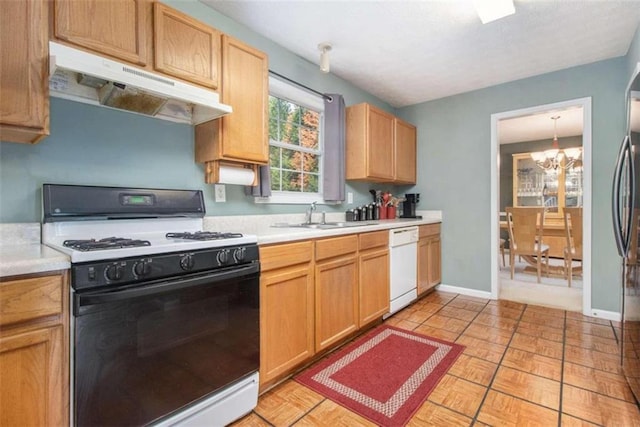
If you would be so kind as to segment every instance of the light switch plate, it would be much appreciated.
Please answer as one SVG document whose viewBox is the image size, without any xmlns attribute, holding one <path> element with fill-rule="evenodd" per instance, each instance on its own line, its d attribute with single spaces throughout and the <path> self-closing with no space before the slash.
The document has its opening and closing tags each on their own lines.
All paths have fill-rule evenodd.
<svg viewBox="0 0 640 427">
<path fill-rule="evenodd" d="M 347 203 L 351 204 L 352 202 L 353 204 L 353 194 L 352 192 L 348 192 L 347 195 Z"/>
<path fill-rule="evenodd" d="M 225 185 L 223 184 L 215 184 L 215 202 L 226 202 L 226 192 Z"/>
</svg>

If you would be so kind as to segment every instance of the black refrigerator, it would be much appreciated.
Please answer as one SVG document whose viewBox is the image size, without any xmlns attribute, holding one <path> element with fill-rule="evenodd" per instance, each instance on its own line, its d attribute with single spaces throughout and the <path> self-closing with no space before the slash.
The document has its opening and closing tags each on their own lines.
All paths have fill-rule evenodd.
<svg viewBox="0 0 640 427">
<path fill-rule="evenodd" d="M 619 153 L 614 175 L 612 204 L 613 210 L 614 233 L 622 264 L 620 283 L 622 287 L 621 317 L 622 319 L 619 338 L 621 359 L 624 374 L 636 399 L 636 403 L 640 402 L 640 261 L 638 250 L 640 227 L 640 80 L 640 63 L 630 81 L 626 95 L 626 132 Z"/>
</svg>

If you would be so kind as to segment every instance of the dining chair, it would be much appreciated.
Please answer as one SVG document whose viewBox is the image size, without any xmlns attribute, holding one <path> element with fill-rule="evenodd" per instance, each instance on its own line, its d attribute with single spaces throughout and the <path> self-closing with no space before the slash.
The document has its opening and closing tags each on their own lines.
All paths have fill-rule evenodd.
<svg viewBox="0 0 640 427">
<path fill-rule="evenodd" d="M 521 256 L 528 263 L 536 267 L 537 275 L 537 282 L 541 283 L 542 266 L 544 261 L 547 277 L 549 273 L 549 246 L 543 243 L 544 207 L 507 207 L 506 210 L 510 244 L 510 251 L 509 255 L 511 267 L 511 279 L 514 279 L 515 267 L 515 255 Z"/>
<path fill-rule="evenodd" d="M 566 245 L 564 249 L 564 257 L 565 277 L 567 278 L 569 287 L 571 286 L 572 278 L 574 272 L 581 272 L 582 268 L 583 240 L 583 220 L 581 207 L 565 207 L 563 212 L 566 241 Z M 573 260 L 580 261 L 580 268 L 574 269 Z"/>
<path fill-rule="evenodd" d="M 499 247 L 500 253 L 502 257 L 502 264 L 504 268 L 506 266 L 505 259 L 505 250 L 507 243 L 508 239 L 500 237 L 499 242 Z M 506 222 L 506 212 L 499 212 L 499 219 L 500 223 Z"/>
</svg>

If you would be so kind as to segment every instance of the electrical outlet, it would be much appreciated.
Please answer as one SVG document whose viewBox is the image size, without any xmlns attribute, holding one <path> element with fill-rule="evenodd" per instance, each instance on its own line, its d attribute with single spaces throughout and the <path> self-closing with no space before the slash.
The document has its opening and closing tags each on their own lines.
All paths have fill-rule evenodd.
<svg viewBox="0 0 640 427">
<path fill-rule="evenodd" d="M 347 195 L 347 203 L 352 204 L 353 202 L 353 194 L 352 192 L 348 192 Z"/>
<path fill-rule="evenodd" d="M 226 194 L 225 185 L 223 184 L 215 184 L 215 202 L 226 202 Z"/>
</svg>

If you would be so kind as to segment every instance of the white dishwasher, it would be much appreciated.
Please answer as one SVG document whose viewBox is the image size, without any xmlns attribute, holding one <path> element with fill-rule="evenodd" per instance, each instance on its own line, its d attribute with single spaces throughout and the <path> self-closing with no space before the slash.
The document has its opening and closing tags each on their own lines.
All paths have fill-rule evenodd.
<svg viewBox="0 0 640 427">
<path fill-rule="evenodd" d="M 408 227 L 396 228 L 389 230 L 390 274 L 390 311 L 385 318 L 398 311 L 409 304 L 417 298 L 417 245 L 419 234 L 417 225 Z"/>
</svg>

